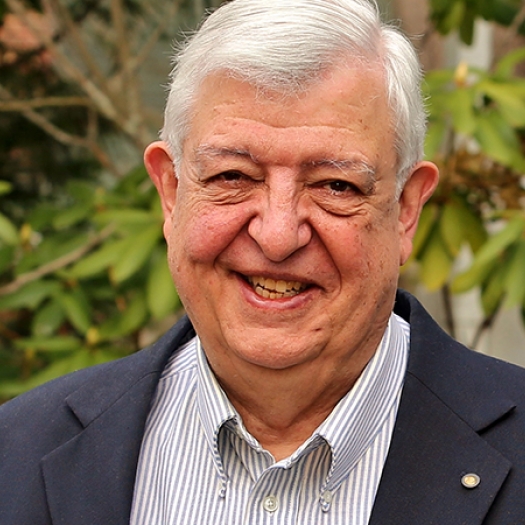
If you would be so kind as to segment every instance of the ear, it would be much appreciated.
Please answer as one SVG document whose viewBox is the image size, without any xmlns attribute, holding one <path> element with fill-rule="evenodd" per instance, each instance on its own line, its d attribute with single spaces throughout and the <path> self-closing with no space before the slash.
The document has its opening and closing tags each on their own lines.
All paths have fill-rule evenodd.
<svg viewBox="0 0 525 525">
<path fill-rule="evenodd" d="M 178 182 L 172 157 L 165 142 L 158 141 L 149 145 L 146 149 L 144 155 L 144 162 L 149 175 L 156 187 L 160 197 L 164 218 L 164 231 L 165 237 L 170 228 L 171 222 L 172 211 L 175 205 L 177 194 Z"/>
<path fill-rule="evenodd" d="M 439 177 L 439 172 L 437 166 L 430 162 L 425 161 L 417 164 L 413 169 L 411 174 L 406 182 L 399 200 L 400 209 L 399 214 L 400 242 L 401 242 L 400 259 L 400 265 L 403 265 L 409 257 L 412 250 L 412 240 L 416 231 L 420 214 L 423 206 L 433 193 L 438 183 Z"/>
</svg>

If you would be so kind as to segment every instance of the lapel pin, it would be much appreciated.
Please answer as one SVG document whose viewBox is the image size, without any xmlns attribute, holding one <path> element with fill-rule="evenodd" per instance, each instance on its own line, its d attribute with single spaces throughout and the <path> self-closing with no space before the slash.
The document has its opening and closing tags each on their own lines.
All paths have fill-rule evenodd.
<svg viewBox="0 0 525 525">
<path fill-rule="evenodd" d="M 461 482 L 464 487 L 468 489 L 472 489 L 477 487 L 480 483 L 480 478 L 477 474 L 473 473 L 468 473 L 461 478 Z"/>
</svg>

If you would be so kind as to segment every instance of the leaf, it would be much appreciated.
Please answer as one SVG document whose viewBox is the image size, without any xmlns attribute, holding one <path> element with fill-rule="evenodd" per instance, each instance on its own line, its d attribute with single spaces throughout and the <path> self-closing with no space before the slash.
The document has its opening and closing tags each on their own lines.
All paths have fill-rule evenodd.
<svg viewBox="0 0 525 525">
<path fill-rule="evenodd" d="M 4 180 L 0 180 L 0 196 L 5 195 L 11 192 L 13 188 L 13 187 L 12 183 L 9 182 Z"/>
<path fill-rule="evenodd" d="M 438 210 L 437 206 L 431 203 L 424 206 L 421 212 L 416 232 L 413 241 L 413 247 L 411 255 L 411 258 L 417 258 L 427 239 L 437 216 Z"/>
<path fill-rule="evenodd" d="M 430 0 L 433 12 L 446 12 L 453 4 L 455 0 Z"/>
<path fill-rule="evenodd" d="M 54 362 L 43 370 L 33 376 L 27 381 L 20 385 L 19 386 L 23 389 L 20 391 L 26 391 L 56 378 L 83 368 L 97 364 L 95 359 L 88 350 L 80 349 L 70 356 Z"/>
<path fill-rule="evenodd" d="M 462 224 L 465 237 L 473 252 L 476 253 L 482 245 L 486 242 L 488 235 L 481 217 L 477 215 L 463 202 L 459 201 L 457 204 L 458 219 Z"/>
<path fill-rule="evenodd" d="M 1 213 L 0 214 L 0 239 L 4 241 L 8 245 L 16 245 L 19 241 L 19 237 L 18 232 L 16 227 L 11 220 Z"/>
<path fill-rule="evenodd" d="M 444 142 L 448 131 L 448 125 L 443 121 L 430 121 L 425 141 L 425 158 L 429 159 L 433 159 L 437 157 Z"/>
<path fill-rule="evenodd" d="M 475 257 L 474 262 L 476 264 L 483 265 L 497 259 L 507 247 L 518 239 L 525 229 L 525 217 L 518 215 L 508 222 L 503 229 L 488 239 L 488 241 L 480 248 Z"/>
<path fill-rule="evenodd" d="M 451 31 L 459 27 L 463 19 L 465 12 L 465 3 L 459 0 L 455 0 L 455 1 L 451 3 L 449 2 L 450 7 L 445 15 L 437 19 L 437 28 L 439 32 L 446 35 Z"/>
<path fill-rule="evenodd" d="M 161 230 L 157 224 L 144 230 L 128 239 L 120 258 L 111 269 L 110 273 L 113 282 L 120 283 L 124 281 L 140 270 L 150 256 L 153 249 L 158 242 L 161 236 Z"/>
<path fill-rule="evenodd" d="M 94 219 L 97 224 L 104 225 L 115 223 L 121 226 L 131 226 L 135 227 L 140 226 L 147 226 L 153 224 L 158 224 L 158 216 L 148 211 L 129 208 L 124 209 L 118 209 L 108 210 L 97 214 L 97 215 Z"/>
<path fill-rule="evenodd" d="M 83 180 L 69 179 L 67 183 L 67 191 L 70 195 L 76 201 L 76 205 L 83 203 L 93 203 L 95 195 L 97 188 L 93 183 Z"/>
<path fill-rule="evenodd" d="M 36 309 L 43 300 L 61 290 L 61 285 L 55 281 L 38 280 L 30 283 L 24 286 L 14 293 L 0 297 L 0 310 L 24 308 Z"/>
<path fill-rule="evenodd" d="M 505 26 L 509 26 L 514 20 L 517 14 L 520 0 L 469 0 L 471 4 L 475 6 L 478 16 L 483 18 L 488 21 L 494 21 Z"/>
<path fill-rule="evenodd" d="M 58 329 L 63 322 L 65 318 L 63 309 L 59 302 L 55 300 L 51 300 L 44 306 L 38 310 L 32 320 L 32 334 L 37 337 L 49 337 Z"/>
<path fill-rule="evenodd" d="M 17 265 L 17 274 L 20 275 L 42 265 L 55 260 L 60 257 L 71 253 L 78 249 L 87 245 L 91 242 L 91 237 L 87 234 L 81 234 L 78 232 L 64 231 L 51 235 L 44 239 L 40 245 L 33 252 L 29 252 Z"/>
<path fill-rule="evenodd" d="M 4 272 L 10 267 L 14 264 L 15 248 L 14 246 L 5 246 L 0 248 L 0 273 Z"/>
<path fill-rule="evenodd" d="M 27 218 L 27 222 L 31 225 L 34 230 L 40 230 L 45 228 L 51 225 L 54 217 L 56 214 L 56 205 L 48 202 L 38 204 L 34 209 L 28 211 Z"/>
<path fill-rule="evenodd" d="M 442 287 L 446 282 L 450 274 L 452 266 L 452 259 L 443 241 L 439 232 L 439 228 L 435 227 L 425 247 L 425 249 L 420 259 L 420 271 L 419 275 L 422 283 L 431 291 L 435 291 Z"/>
<path fill-rule="evenodd" d="M 508 268 L 508 264 L 501 265 L 496 265 L 490 274 L 488 280 L 482 288 L 481 300 L 483 309 L 486 316 L 490 316 L 494 314 L 499 307 L 500 307 L 504 292 L 504 284 Z"/>
<path fill-rule="evenodd" d="M 441 91 L 445 88 L 450 85 L 453 80 L 454 76 L 454 71 L 449 69 L 441 69 L 437 70 L 428 71 L 425 75 L 424 80 L 422 84 L 423 89 L 427 95 Z M 432 105 L 434 99 L 431 99 L 427 102 Z"/>
<path fill-rule="evenodd" d="M 57 299 L 60 303 L 64 311 L 67 318 L 76 330 L 82 334 L 85 335 L 92 323 L 91 321 L 90 306 L 79 287 L 70 293 L 62 293 L 57 295 Z"/>
<path fill-rule="evenodd" d="M 509 265 L 508 271 L 503 284 L 504 289 L 507 293 L 504 305 L 509 308 L 522 304 L 525 299 L 525 240 L 521 239 L 517 244 L 516 249 L 512 255 Z"/>
<path fill-rule="evenodd" d="M 54 337 L 42 337 L 22 338 L 15 340 L 15 346 L 20 349 L 25 350 L 30 350 L 28 349 L 44 352 L 69 352 L 80 348 L 81 344 L 81 340 L 72 336 L 56 336 Z"/>
<path fill-rule="evenodd" d="M 75 205 L 60 211 L 54 215 L 52 223 L 54 228 L 58 230 L 63 230 L 67 228 L 70 228 L 78 223 L 87 219 L 92 215 L 93 209 L 93 203 L 77 203 Z"/>
<path fill-rule="evenodd" d="M 472 45 L 473 40 L 474 36 L 474 28 L 477 12 L 476 14 L 476 10 L 467 4 L 463 18 L 460 25 L 460 37 L 462 42 L 469 46 Z"/>
<path fill-rule="evenodd" d="M 462 215 L 459 206 L 449 203 L 444 206 L 441 215 L 439 224 L 441 237 L 450 254 L 454 257 L 458 255 L 465 238 L 464 224 L 462 222 Z"/>
<path fill-rule="evenodd" d="M 104 271 L 117 261 L 122 255 L 128 243 L 128 239 L 114 241 L 107 241 L 101 248 L 86 256 L 72 267 L 66 272 L 72 277 L 81 279 L 91 277 Z"/>
<path fill-rule="evenodd" d="M 493 269 L 496 265 L 496 261 L 491 261 L 484 264 L 473 264 L 465 271 L 455 277 L 451 284 L 451 291 L 456 294 L 463 293 L 470 290 L 476 286 L 479 286 L 483 284 L 491 273 Z"/>
<path fill-rule="evenodd" d="M 514 50 L 504 56 L 497 64 L 494 71 L 496 76 L 504 78 L 509 78 L 514 76 L 514 70 L 517 65 L 521 62 L 525 60 L 525 47 L 521 47 Z"/>
<path fill-rule="evenodd" d="M 180 306 L 180 302 L 174 285 L 165 254 L 159 254 L 152 264 L 147 283 L 147 303 L 150 311 L 155 319 L 162 319 L 169 314 L 175 312 Z"/>
<path fill-rule="evenodd" d="M 505 84 L 488 80 L 478 83 L 478 91 L 494 100 L 499 106 L 502 116 L 511 126 L 518 127 L 525 125 L 525 87 L 520 85 L 507 83 Z"/>
<path fill-rule="evenodd" d="M 128 335 L 139 329 L 147 317 L 147 310 L 145 296 L 141 293 L 134 298 L 132 300 L 122 316 L 120 322 L 121 335 Z"/>
<path fill-rule="evenodd" d="M 100 326 L 98 336 L 100 341 L 111 340 L 128 335 L 138 329 L 147 317 L 147 310 L 145 298 L 143 294 L 139 293 L 135 298 L 131 300 L 122 314 L 111 318 Z"/>
<path fill-rule="evenodd" d="M 447 101 L 447 109 L 451 112 L 454 128 L 460 133 L 467 135 L 472 135 L 476 128 L 476 120 L 473 109 L 474 97 L 474 92 L 472 89 L 460 88 L 449 93 Z"/>
<path fill-rule="evenodd" d="M 520 171 L 525 171 L 525 162 L 521 154 L 521 148 L 516 134 L 512 128 L 501 116 L 494 113 L 478 116 L 475 136 L 482 150 L 490 157 L 506 166 L 515 168 Z"/>
<path fill-rule="evenodd" d="M 459 199 L 456 199 L 444 205 L 440 221 L 441 235 L 451 255 L 457 256 L 464 242 L 468 242 L 473 252 L 476 252 L 485 242 L 487 238 L 487 234 L 482 219 L 471 211 L 468 205 Z"/>
</svg>

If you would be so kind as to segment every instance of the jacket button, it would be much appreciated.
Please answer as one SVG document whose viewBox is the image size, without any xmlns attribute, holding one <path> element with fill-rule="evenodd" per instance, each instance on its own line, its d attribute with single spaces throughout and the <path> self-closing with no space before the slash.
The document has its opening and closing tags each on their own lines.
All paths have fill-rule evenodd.
<svg viewBox="0 0 525 525">
<path fill-rule="evenodd" d="M 480 478 L 477 474 L 473 473 L 468 473 L 461 478 L 461 482 L 464 487 L 470 489 L 476 488 L 480 483 Z"/>
</svg>

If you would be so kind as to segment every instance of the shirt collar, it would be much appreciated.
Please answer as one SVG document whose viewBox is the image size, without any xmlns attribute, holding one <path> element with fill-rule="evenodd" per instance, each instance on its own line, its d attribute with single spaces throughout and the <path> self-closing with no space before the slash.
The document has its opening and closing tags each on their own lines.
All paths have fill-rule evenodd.
<svg viewBox="0 0 525 525">
<path fill-rule="evenodd" d="M 365 453 L 382 428 L 392 410 L 397 409 L 407 364 L 409 343 L 409 324 L 395 314 L 392 314 L 380 344 L 377 350 L 352 388 L 336 406 L 330 415 L 320 426 L 314 434 L 323 437 L 332 449 L 332 463 L 324 490 L 335 491 L 347 475 L 355 466 Z"/>
<path fill-rule="evenodd" d="M 229 421 L 234 420 L 238 420 L 238 414 L 228 399 L 225 393 L 219 384 L 208 363 L 199 338 L 197 336 L 196 341 L 197 363 L 197 399 L 198 413 L 203 426 L 205 437 L 212 452 L 216 468 L 218 469 L 222 484 L 221 496 L 224 497 L 227 483 L 227 478 L 219 449 L 219 433 L 223 425 Z"/>
<path fill-rule="evenodd" d="M 373 440 L 378 434 L 394 406 L 398 403 L 407 363 L 409 342 L 409 325 L 396 314 L 392 314 L 378 349 L 351 390 L 336 406 L 329 416 L 314 433 L 287 461 L 292 463 L 324 440 L 331 447 L 332 457 L 331 467 L 323 490 L 335 491 L 351 470 L 366 452 Z M 197 338 L 197 366 L 198 374 L 197 397 L 199 416 L 202 422 L 206 439 L 213 454 L 215 464 L 223 482 L 223 493 L 226 488 L 227 478 L 219 449 L 219 433 L 225 423 L 240 434 L 243 439 L 250 438 L 256 445 L 256 440 L 251 436 L 247 436 L 239 415 L 227 397 L 210 368 L 198 337 Z"/>
</svg>

